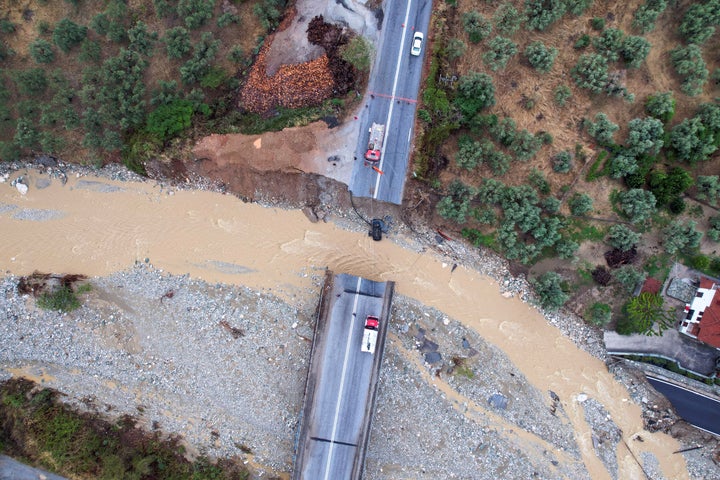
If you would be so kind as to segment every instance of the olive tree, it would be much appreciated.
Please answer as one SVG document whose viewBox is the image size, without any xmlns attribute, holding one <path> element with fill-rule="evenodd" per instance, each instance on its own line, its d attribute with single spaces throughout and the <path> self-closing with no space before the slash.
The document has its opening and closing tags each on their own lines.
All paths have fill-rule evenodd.
<svg viewBox="0 0 720 480">
<path fill-rule="evenodd" d="M 693 220 L 686 223 L 679 220 L 675 220 L 668 225 L 662 232 L 663 245 L 667 253 L 674 255 L 681 252 L 686 253 L 690 253 L 699 246 L 702 236 L 702 232 L 696 230 L 696 224 Z"/>
<path fill-rule="evenodd" d="M 507 63 L 518 51 L 517 45 L 512 40 L 499 36 L 497 36 L 490 41 L 489 40 L 487 50 L 483 55 L 483 61 L 492 71 L 496 71 L 505 67 Z"/>
<path fill-rule="evenodd" d="M 699 199 L 706 200 L 712 205 L 716 205 L 717 201 L 720 197 L 720 181 L 718 175 L 713 175 L 711 176 L 698 176 L 696 184 L 697 192 L 697 196 Z"/>
<path fill-rule="evenodd" d="M 646 2 L 635 11 L 632 26 L 643 34 L 651 31 L 654 29 L 655 23 L 659 15 L 663 13 L 667 6 L 667 0 L 646 0 Z"/>
<path fill-rule="evenodd" d="M 592 40 L 593 45 L 597 52 L 603 56 L 609 61 L 617 61 L 623 44 L 624 34 L 621 30 L 614 28 L 607 28 L 602 32 L 600 36 L 596 37 Z"/>
<path fill-rule="evenodd" d="M 715 242 L 720 242 L 720 215 L 716 215 L 708 219 L 709 224 L 709 228 L 706 233 L 708 238 Z"/>
<path fill-rule="evenodd" d="M 558 50 L 553 47 L 548 48 L 541 41 L 536 41 L 529 44 L 526 48 L 524 54 L 531 66 L 542 73 L 546 73 L 550 71 L 558 54 Z"/>
<path fill-rule="evenodd" d="M 717 148 L 714 142 L 711 134 L 700 118 L 694 117 L 689 119 L 685 119 L 673 128 L 670 134 L 670 143 L 678 159 L 691 164 L 706 160 Z"/>
<path fill-rule="evenodd" d="M 480 42 L 489 36 L 492 30 L 492 25 L 484 16 L 475 10 L 464 13 L 461 18 L 461 21 L 465 30 L 468 34 L 469 39 L 471 43 L 478 43 Z"/>
<path fill-rule="evenodd" d="M 619 129 L 618 125 L 612 122 L 605 113 L 600 112 L 595 115 L 594 122 L 588 122 L 587 126 L 588 134 L 592 136 L 596 141 L 602 145 L 609 145 L 613 144 L 613 134 Z"/>
<path fill-rule="evenodd" d="M 631 265 L 626 265 L 614 270 L 612 274 L 615 279 L 620 285 L 625 292 L 629 294 L 634 292 L 637 287 L 646 277 L 646 273 L 638 270 L 638 269 Z"/>
<path fill-rule="evenodd" d="M 465 222 L 470 210 L 470 203 L 475 193 L 473 188 L 464 184 L 458 180 L 453 180 L 448 187 L 447 195 L 440 200 L 436 207 L 437 211 L 442 217 L 456 222 L 461 224 Z"/>
<path fill-rule="evenodd" d="M 663 124 L 660 120 L 650 117 L 644 118 L 636 118 L 630 121 L 628 125 L 628 136 L 626 146 L 629 152 L 635 155 L 640 155 L 647 154 L 654 155 L 658 153 L 664 142 L 664 129 Z"/>
<path fill-rule="evenodd" d="M 565 0 L 525 0 L 525 13 L 527 18 L 526 22 L 529 29 L 542 31 L 546 29 L 553 23 L 561 18 L 566 11 L 567 5 Z"/>
<path fill-rule="evenodd" d="M 466 118 L 470 118 L 476 114 L 479 110 L 489 107 L 495 104 L 495 89 L 491 77 L 485 73 L 469 72 L 468 74 L 461 76 L 458 82 L 455 103 Z"/>
<path fill-rule="evenodd" d="M 87 34 L 87 27 L 79 25 L 66 18 L 64 18 L 58 22 L 53 32 L 53 41 L 63 52 L 67 53 L 76 45 L 82 42 L 85 38 Z"/>
<path fill-rule="evenodd" d="M 524 16 L 519 12 L 515 6 L 510 3 L 504 3 L 495 10 L 493 17 L 493 21 L 496 29 L 499 33 L 510 36 L 514 34 L 519 28 L 521 24 L 524 20 Z"/>
<path fill-rule="evenodd" d="M 648 97 L 645 103 L 645 110 L 647 114 L 662 121 L 662 122 L 666 123 L 670 121 L 674 115 L 675 111 L 676 102 L 673 97 L 673 93 L 669 91 L 655 94 Z"/>
<path fill-rule="evenodd" d="M 623 149 L 609 160 L 608 171 L 610 177 L 616 179 L 622 178 L 636 173 L 639 171 L 639 167 L 637 157 L 627 150 Z"/>
<path fill-rule="evenodd" d="M 572 167 L 572 155 L 569 151 L 565 150 L 558 153 L 551 158 L 553 171 L 560 173 L 565 173 L 569 172 Z"/>
<path fill-rule="evenodd" d="M 671 60 L 676 71 L 683 79 L 681 87 L 681 91 L 689 96 L 695 96 L 701 93 L 703 87 L 707 81 L 709 74 L 700 48 L 697 45 L 691 44 L 685 47 L 678 47 L 670 52 Z"/>
<path fill-rule="evenodd" d="M 639 68 L 648 56 L 651 46 L 650 42 L 642 36 L 628 36 L 623 40 L 619 51 L 620 55 L 627 66 L 631 68 Z"/>
<path fill-rule="evenodd" d="M 617 224 L 609 227 L 607 241 L 612 247 L 622 251 L 629 251 L 639 243 L 641 236 L 641 234 L 635 232 L 630 228 L 623 224 Z"/>
<path fill-rule="evenodd" d="M 177 26 L 167 30 L 163 39 L 166 45 L 167 56 L 172 59 L 179 59 L 189 53 L 191 49 L 190 36 L 188 30 L 181 26 Z"/>
<path fill-rule="evenodd" d="M 459 167 L 468 170 L 472 170 L 478 166 L 482 161 L 483 152 L 482 147 L 479 141 L 475 141 L 469 136 L 465 135 L 458 140 L 458 150 L 455 156 L 455 160 Z"/>
<path fill-rule="evenodd" d="M 618 194 L 619 206 L 622 212 L 629 218 L 632 223 L 638 223 L 647 220 L 656 210 L 656 200 L 654 195 L 650 191 L 636 188 Z"/>
<path fill-rule="evenodd" d="M 686 43 L 700 45 L 710 38 L 715 30 L 713 24 L 717 24 L 717 19 L 716 15 L 709 3 L 703 4 L 698 3 L 691 5 L 686 11 L 682 19 L 679 27 L 679 31 Z"/>
<path fill-rule="evenodd" d="M 562 306 L 569 298 L 569 296 L 562 287 L 562 278 L 557 272 L 549 271 L 531 280 L 531 283 L 539 300 L 541 306 L 549 310 L 556 310 Z"/>
<path fill-rule="evenodd" d="M 30 54 L 35 61 L 35 62 L 48 64 L 53 62 L 55 58 L 55 53 L 50 42 L 41 38 L 38 38 L 30 44 L 29 48 Z"/>
<path fill-rule="evenodd" d="M 593 207 L 593 203 L 592 199 L 589 195 L 582 193 L 584 194 L 576 194 L 568 200 L 568 204 L 571 214 L 575 216 L 580 216 L 585 214 L 591 211 Z"/>
<path fill-rule="evenodd" d="M 578 86 L 589 90 L 594 93 L 600 93 L 605 89 L 609 81 L 607 59 L 602 55 L 595 53 L 581 55 L 577 63 L 571 70 L 571 76 Z"/>
</svg>

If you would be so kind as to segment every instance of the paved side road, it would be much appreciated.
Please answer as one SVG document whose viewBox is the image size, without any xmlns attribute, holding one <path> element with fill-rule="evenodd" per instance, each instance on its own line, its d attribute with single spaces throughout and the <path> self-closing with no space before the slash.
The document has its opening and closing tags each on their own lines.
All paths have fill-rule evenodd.
<svg viewBox="0 0 720 480">
<path fill-rule="evenodd" d="M 715 370 L 716 361 L 720 354 L 716 349 L 686 337 L 675 330 L 667 330 L 660 336 L 649 336 L 637 334 L 631 335 L 621 335 L 615 332 L 604 331 L 604 341 L 608 354 L 619 354 L 628 353 L 660 355 L 677 360 L 683 368 L 705 375 L 711 375 Z"/>
<path fill-rule="evenodd" d="M 4 455 L 0 455 L 0 480 L 68 480 L 63 477 L 50 473 L 46 471 L 28 466 L 9 457 Z"/>
</svg>

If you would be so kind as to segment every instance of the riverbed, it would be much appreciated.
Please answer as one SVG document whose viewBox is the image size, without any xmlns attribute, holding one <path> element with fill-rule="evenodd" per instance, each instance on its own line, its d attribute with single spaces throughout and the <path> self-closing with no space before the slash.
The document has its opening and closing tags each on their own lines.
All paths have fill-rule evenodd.
<svg viewBox="0 0 720 480">
<path fill-rule="evenodd" d="M 232 195 L 193 189 L 180 190 L 154 182 L 120 182 L 101 177 L 69 174 L 66 183 L 33 169 L 14 172 L 0 187 L 0 269 L 11 275 L 26 275 L 35 271 L 80 274 L 102 278 L 147 262 L 160 271 L 209 282 L 241 286 L 279 296 L 290 304 L 313 301 L 313 273 L 323 268 L 379 281 L 395 281 L 398 294 L 441 312 L 501 351 L 538 392 L 552 391 L 559 398 L 574 435 L 582 463 L 590 478 L 612 478 L 594 448 L 591 428 L 586 419 L 587 397 L 601 406 L 622 435 L 616 451 L 617 478 L 645 478 L 638 459 L 654 457 L 664 479 L 690 478 L 683 457 L 671 454 L 683 447 L 668 435 L 643 431 L 640 406 L 633 401 L 627 389 L 610 374 L 602 361 L 576 345 L 518 293 L 505 295 L 501 281 L 479 272 L 469 260 L 440 254 L 412 235 L 392 233 L 380 242 L 374 242 L 361 227 L 346 229 L 333 222 L 311 223 L 302 212 L 245 203 Z M 417 361 L 415 371 L 446 398 L 464 398 L 450 383 L 426 375 L 427 366 Z M 517 445 L 544 444 L 530 432 L 514 431 L 507 429 Z M 23 195 L 12 183 L 19 175 L 29 190 Z M 470 405 L 472 414 L 482 417 L 485 407 Z M 352 223 L 346 217 L 339 224 Z M 641 434 L 643 442 L 633 440 Z"/>
</svg>

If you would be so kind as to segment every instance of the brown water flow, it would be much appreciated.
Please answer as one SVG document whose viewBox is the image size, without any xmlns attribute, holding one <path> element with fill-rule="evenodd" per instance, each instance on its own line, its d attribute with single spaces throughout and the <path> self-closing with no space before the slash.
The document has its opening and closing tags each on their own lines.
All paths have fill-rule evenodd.
<svg viewBox="0 0 720 480">
<path fill-rule="evenodd" d="M 610 478 L 593 451 L 590 431 L 576 397 L 582 392 L 603 403 L 636 457 L 645 451 L 655 454 L 666 478 L 688 478 L 683 458 L 671 453 L 680 448 L 678 442 L 665 434 L 643 432 L 640 407 L 630 400 L 627 390 L 609 374 L 603 363 L 575 346 L 535 310 L 518 299 L 502 297 L 494 281 L 460 265 L 454 272 L 436 254 L 415 252 L 388 241 L 374 242 L 366 235 L 345 231 L 331 224 L 311 224 L 301 212 L 267 208 L 243 203 L 233 196 L 201 191 L 168 191 L 151 183 L 125 183 L 90 177 L 70 178 L 65 186 L 55 179 L 44 189 L 35 188 L 37 180 L 45 177 L 31 170 L 24 175 L 31 190 L 24 196 L 7 183 L 0 185 L 0 268 L 20 276 L 36 271 L 104 276 L 149 258 L 154 266 L 174 274 L 187 274 L 212 282 L 223 282 L 270 290 L 292 302 L 293 295 L 316 295 L 310 276 L 327 267 L 337 273 L 347 273 L 375 280 L 394 280 L 398 292 L 435 308 L 466 325 L 503 350 L 537 389 L 557 392 L 571 420 L 586 465 L 593 478 Z M 643 478 L 636 461 L 627 448 L 618 449 L 619 478 Z M 641 431 L 645 442 L 634 442 L 630 439 Z"/>
</svg>

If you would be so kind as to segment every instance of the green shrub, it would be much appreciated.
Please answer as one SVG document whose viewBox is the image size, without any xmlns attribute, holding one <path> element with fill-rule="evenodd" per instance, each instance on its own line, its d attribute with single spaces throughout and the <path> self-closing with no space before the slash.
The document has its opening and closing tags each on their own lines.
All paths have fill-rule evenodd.
<svg viewBox="0 0 720 480">
<path fill-rule="evenodd" d="M 666 0 L 645 0 L 647 1 L 635 11 L 632 26 L 643 34 L 651 31 L 654 29 L 655 23 L 659 15 L 663 13 L 667 6 Z"/>
<path fill-rule="evenodd" d="M 604 303 L 598 302 L 594 302 L 589 308 L 586 314 L 589 322 L 594 325 L 599 327 L 603 327 L 607 326 L 610 322 L 612 317 L 612 313 L 610 305 Z"/>
<path fill-rule="evenodd" d="M 160 18 L 166 18 L 175 13 L 176 11 L 173 5 L 172 6 L 168 0 L 153 0 L 153 5 L 156 15 Z"/>
<path fill-rule="evenodd" d="M 572 153 L 566 150 L 559 152 L 551 158 L 553 171 L 560 173 L 565 173 L 569 172 L 572 167 Z"/>
<path fill-rule="evenodd" d="M 157 40 L 158 36 L 156 32 L 149 31 L 147 26 L 143 21 L 139 21 L 127 32 L 129 43 L 129 49 L 135 51 L 136 51 L 142 55 L 151 56 L 154 46 L 154 44 Z"/>
<path fill-rule="evenodd" d="M 205 24 L 213 15 L 214 5 L 214 0 L 179 0 L 177 6 L 177 15 L 183 19 L 188 29 L 194 30 Z"/>
<path fill-rule="evenodd" d="M 81 45 L 81 51 L 78 57 L 81 62 L 88 63 L 99 63 L 101 59 L 101 47 L 99 42 L 88 39 L 85 39 Z"/>
<path fill-rule="evenodd" d="M 372 49 L 371 44 L 363 36 L 359 35 L 353 37 L 344 45 L 340 49 L 340 57 L 347 62 L 360 72 L 367 72 L 370 68 Z"/>
<path fill-rule="evenodd" d="M 4 19 L 0 19 L 0 32 L 7 34 L 14 33 L 16 29 L 14 23 L 6 18 L 2 18 Z"/>
<path fill-rule="evenodd" d="M 697 196 L 699 199 L 706 200 L 713 206 L 717 204 L 717 201 L 720 197 L 720 181 L 718 175 L 714 175 L 712 176 L 698 176 L 696 182 L 697 192 Z"/>
<path fill-rule="evenodd" d="M 638 36 L 628 36 L 623 41 L 619 53 L 626 65 L 631 68 L 639 68 L 645 60 L 650 51 L 651 45 L 644 37 Z"/>
<path fill-rule="evenodd" d="M 567 6 L 567 10 L 573 15 L 578 16 L 585 12 L 586 9 L 592 4 L 592 0 L 564 0 Z"/>
<path fill-rule="evenodd" d="M 499 33 L 509 36 L 513 35 L 517 31 L 524 20 L 524 16 L 519 12 L 515 6 L 509 3 L 504 3 L 495 10 L 493 17 L 493 21 L 496 29 Z"/>
<path fill-rule="evenodd" d="M 150 113 L 147 118 L 146 130 L 151 134 L 163 141 L 172 138 L 176 136 L 191 125 L 191 121 L 194 110 L 192 102 L 182 99 L 176 99 L 168 104 L 162 104 Z"/>
<path fill-rule="evenodd" d="M 209 88 L 213 89 L 217 88 L 223 84 L 228 80 L 229 76 L 222 68 L 212 66 L 208 71 L 202 78 L 200 81 L 200 86 L 204 88 Z"/>
<path fill-rule="evenodd" d="M 486 51 L 483 55 L 483 61 L 492 71 L 496 71 L 505 67 L 510 58 L 518 53 L 517 45 L 509 39 L 497 36 L 488 42 L 488 47 Z"/>
<path fill-rule="evenodd" d="M 219 48 L 220 44 L 220 40 L 215 40 L 211 32 L 203 32 L 200 41 L 194 47 L 194 52 L 193 57 L 186 62 L 180 69 L 181 79 L 184 84 L 189 85 L 198 82 L 210 71 L 211 63 Z"/>
<path fill-rule="evenodd" d="M 662 122 L 667 123 L 671 120 L 674 115 L 676 103 L 674 98 L 672 92 L 665 92 L 648 96 L 648 97 L 645 103 L 645 110 L 647 114 L 662 121 Z"/>
<path fill-rule="evenodd" d="M 40 63 L 48 64 L 53 62 L 55 58 L 55 53 L 50 42 L 40 38 L 38 38 L 30 44 L 29 49 L 31 55 L 35 61 L 35 62 Z"/>
<path fill-rule="evenodd" d="M 32 69 L 16 71 L 15 74 L 15 81 L 21 93 L 28 96 L 37 96 L 42 94 L 46 89 L 48 84 L 45 72 L 42 68 L 34 68 Z"/>
<path fill-rule="evenodd" d="M 540 170 L 533 168 L 528 176 L 528 183 L 536 188 L 540 193 L 545 195 L 550 193 L 551 187 L 544 174 Z"/>
<path fill-rule="evenodd" d="M 595 17 L 591 19 L 591 26 L 594 30 L 598 31 L 602 31 L 605 27 L 605 19 L 600 17 Z"/>
<path fill-rule="evenodd" d="M 697 45 L 691 44 L 685 47 L 678 47 L 670 52 L 671 60 L 676 71 L 683 79 L 681 87 L 681 91 L 689 96 L 695 96 L 700 94 L 708 78 L 709 74 L 700 48 Z"/>
<path fill-rule="evenodd" d="M 541 306 L 549 310 L 556 310 L 562 306 L 570 297 L 562 288 L 562 277 L 555 272 L 549 271 L 539 276 L 531 281 L 539 300 Z"/>
<path fill-rule="evenodd" d="M 534 157 L 542 145 L 542 142 L 535 136 L 526 130 L 517 131 L 512 142 L 509 147 L 511 152 L 514 154 L 515 158 L 521 161 L 527 161 Z"/>
<path fill-rule="evenodd" d="M 448 42 L 446 46 L 445 52 L 448 59 L 452 61 L 457 59 L 461 57 L 466 53 L 467 47 L 465 43 L 461 40 L 457 38 L 453 37 Z"/>
<path fill-rule="evenodd" d="M 52 310 L 66 312 L 72 311 L 80 307 L 80 302 L 71 287 L 64 286 L 51 293 L 44 293 L 38 297 L 37 302 L 38 307 L 47 310 Z M 71 435 L 71 433 L 67 433 L 67 435 Z"/>
<path fill-rule="evenodd" d="M 604 56 L 597 54 L 582 54 L 577 63 L 571 70 L 571 76 L 579 87 L 587 89 L 594 93 L 599 93 L 603 91 L 607 85 L 609 80 L 608 75 L 608 68 L 607 61 Z"/>
<path fill-rule="evenodd" d="M 254 5 L 253 10 L 254 13 L 258 18 L 261 24 L 267 32 L 276 28 L 282 15 L 282 11 L 286 4 L 286 0 L 263 0 Z"/>
<path fill-rule="evenodd" d="M 217 19 L 217 25 L 219 28 L 223 28 L 233 23 L 238 24 L 240 20 L 239 16 L 230 12 L 227 12 L 220 15 Z"/>
<path fill-rule="evenodd" d="M 190 52 L 191 46 L 189 33 L 185 28 L 178 26 L 167 30 L 163 40 L 166 45 L 167 56 L 172 59 L 180 59 L 188 53 Z"/>
<path fill-rule="evenodd" d="M 561 107 L 565 105 L 572 95 L 571 89 L 566 85 L 560 85 L 554 89 L 554 97 L 555 103 Z"/>
<path fill-rule="evenodd" d="M 524 53 L 531 66 L 540 72 L 545 73 L 550 71 L 558 54 L 558 50 L 553 47 L 548 48 L 541 41 L 536 41 L 529 44 L 526 48 Z"/>
<path fill-rule="evenodd" d="M 556 21 L 562 17 L 566 10 L 567 6 L 565 0 L 525 0 L 525 13 L 527 17 L 527 25 L 529 29 L 543 31 Z"/>
<path fill-rule="evenodd" d="M 235 45 L 229 50 L 227 58 L 232 62 L 237 64 L 244 63 L 245 57 L 242 47 L 239 45 Z"/>
<path fill-rule="evenodd" d="M 495 89 L 491 77 L 484 73 L 471 72 L 460 77 L 457 86 L 457 91 L 455 99 L 455 103 L 465 118 L 471 118 L 480 110 L 491 106 L 495 104 Z"/>
<path fill-rule="evenodd" d="M 619 54 L 623 44 L 624 34 L 621 30 L 614 28 L 605 29 L 600 36 L 594 38 L 592 42 L 594 47 L 598 52 L 601 55 L 608 61 L 617 61 L 619 57 Z"/>
<path fill-rule="evenodd" d="M 592 211 L 593 205 L 592 199 L 589 195 L 585 194 L 576 194 L 569 199 L 568 204 L 571 214 L 575 216 L 581 216 L 587 213 Z"/>
<path fill-rule="evenodd" d="M 576 41 L 573 46 L 574 49 L 579 50 L 585 49 L 586 47 L 590 45 L 591 41 L 591 37 L 587 34 L 582 34 Z"/>
<path fill-rule="evenodd" d="M 613 276 L 627 294 L 633 293 L 639 284 L 644 281 L 646 277 L 646 273 L 638 270 L 632 265 L 625 265 L 613 271 Z"/>
<path fill-rule="evenodd" d="M 716 2 L 708 2 L 707 4 L 701 4 L 697 3 L 689 6 L 684 15 L 680 24 L 679 29 L 681 36 L 685 39 L 686 43 L 700 45 L 710 38 L 715 30 L 713 25 L 718 23 L 717 12 L 718 7 Z"/>
<path fill-rule="evenodd" d="M 66 18 L 64 18 L 58 22 L 53 32 L 53 41 L 63 52 L 67 53 L 75 46 L 81 43 L 85 38 L 87 34 L 87 27 L 79 25 Z"/>
<path fill-rule="evenodd" d="M 454 180 L 448 187 L 447 195 L 442 198 L 438 203 L 436 207 L 438 214 L 444 218 L 454 221 L 460 224 L 465 223 L 469 210 L 470 201 L 474 195 L 474 191 L 472 187 L 467 186 L 458 180 Z"/>
<path fill-rule="evenodd" d="M 607 116 L 605 113 L 600 112 L 595 115 L 594 122 L 587 122 L 587 128 L 588 134 L 594 138 L 600 145 L 611 145 L 614 143 L 613 138 L 615 132 L 619 129 L 618 125 L 613 123 Z"/>
<path fill-rule="evenodd" d="M 489 36 L 492 30 L 492 25 L 487 19 L 474 9 L 463 14 L 461 18 L 461 21 L 471 43 L 478 43 L 480 42 Z"/>
<path fill-rule="evenodd" d="M 640 234 L 635 232 L 630 228 L 623 224 L 617 224 L 610 227 L 608 231 L 608 237 L 607 242 L 612 247 L 624 251 L 628 251 L 639 244 L 641 236 Z"/>
</svg>

